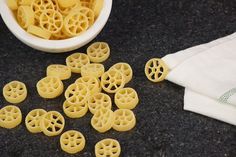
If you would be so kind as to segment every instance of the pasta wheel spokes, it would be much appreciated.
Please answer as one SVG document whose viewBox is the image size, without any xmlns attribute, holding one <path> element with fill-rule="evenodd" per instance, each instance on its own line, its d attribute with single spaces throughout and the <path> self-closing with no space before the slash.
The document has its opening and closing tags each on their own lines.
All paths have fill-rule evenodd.
<svg viewBox="0 0 236 157">
<path fill-rule="evenodd" d="M 97 63 L 104 62 L 107 58 L 108 60 L 108 58 L 110 54 L 110 49 L 108 44 L 104 42 L 96 42 L 94 43 L 87 48 L 87 53 L 91 61 Z"/>
<path fill-rule="evenodd" d="M 134 114 L 131 110 L 127 109 L 119 109 L 114 112 L 115 116 L 114 124 L 113 125 L 113 129 L 117 130 L 118 131 L 128 131 L 132 129 L 135 125 L 136 123 L 136 119 Z"/>
<path fill-rule="evenodd" d="M 100 108 L 102 109 L 97 110 L 93 116 L 91 120 L 91 125 L 94 126 L 92 127 L 98 131 L 98 132 L 103 133 L 111 129 L 114 121 L 114 115 L 113 111 L 109 110 L 111 109 L 104 108 Z"/>
<path fill-rule="evenodd" d="M 40 127 L 45 135 L 50 136 L 54 136 L 58 135 L 63 131 L 65 123 L 64 117 L 58 112 L 56 111 L 51 111 L 49 112 L 48 112 L 42 116 L 42 118 L 40 122 Z"/>
<path fill-rule="evenodd" d="M 125 78 L 123 74 L 116 70 L 112 69 L 110 69 L 110 70 L 104 73 L 101 78 L 101 85 L 104 91 L 108 92 L 109 93 L 113 93 L 118 92 L 116 91 L 124 87 L 125 83 Z"/>
<path fill-rule="evenodd" d="M 3 91 L 3 95 L 6 100 L 11 103 L 15 103 L 13 104 L 19 103 L 25 100 L 25 99 L 27 95 L 27 90 L 25 84 L 21 82 L 17 81 L 13 81 L 9 83 L 4 86 Z"/>
<path fill-rule="evenodd" d="M 150 60 L 146 63 L 145 68 L 145 73 L 148 79 L 153 82 L 160 82 L 164 80 L 167 75 L 169 70 L 168 69 L 167 65 L 164 62 L 164 61 L 158 58 L 154 58 Z"/>
<path fill-rule="evenodd" d="M 47 112 L 46 111 L 42 109 L 36 109 L 31 111 L 30 111 L 26 117 L 25 119 L 25 123 L 28 130 L 33 133 L 37 133 L 41 132 L 40 123 L 41 120 L 43 115 Z"/>
<path fill-rule="evenodd" d="M 133 75 L 133 71 L 130 65 L 126 63 L 118 63 L 114 65 L 109 69 L 115 69 L 121 72 L 125 77 L 125 82 L 127 83 L 132 79 Z"/>
<path fill-rule="evenodd" d="M 119 157 L 121 152 L 121 148 L 119 142 L 117 140 L 111 139 L 106 139 L 99 141 L 95 146 L 95 153 L 96 157 L 108 157 L 106 156 L 115 157 Z"/>
<path fill-rule="evenodd" d="M 68 131 L 62 134 L 60 138 L 60 143 L 62 150 L 63 150 L 68 153 L 73 154 L 77 153 L 83 150 L 85 146 L 85 139 L 82 133 L 79 132 L 74 130 L 69 130 L 71 131 Z"/>
<path fill-rule="evenodd" d="M 68 103 L 72 105 L 82 104 L 86 102 L 88 98 L 89 92 L 88 88 L 84 84 L 80 83 L 75 83 L 71 85 L 70 85 L 65 92 L 65 96 Z"/>
<path fill-rule="evenodd" d="M 0 127 L 6 128 L 10 129 L 15 127 L 19 125 L 21 123 L 22 119 L 22 115 L 21 111 L 18 107 L 11 105 L 3 107 L 0 111 Z"/>
<path fill-rule="evenodd" d="M 40 20 L 39 18 L 41 28 L 42 28 L 47 31 L 53 34 L 57 33 L 62 30 L 63 24 L 63 18 L 60 12 L 50 9 L 45 11 L 40 15 Z"/>
<path fill-rule="evenodd" d="M 40 96 L 44 98 L 54 98 L 62 94 L 64 86 L 63 85 L 62 81 L 57 77 L 52 76 L 48 76 L 40 80 L 37 84 L 37 90 Z"/>
<path fill-rule="evenodd" d="M 70 67 L 72 72 L 76 73 L 80 73 L 81 71 L 81 67 L 90 63 L 89 57 L 85 54 L 81 53 L 75 53 L 71 55 L 66 58 L 66 62 L 67 66 L 69 66 Z"/>
<path fill-rule="evenodd" d="M 89 26 L 91 26 L 94 22 L 94 17 L 95 19 L 93 10 L 89 9 L 91 8 L 85 7 L 81 7 L 77 9 L 83 14 L 87 16 L 89 22 Z"/>
<path fill-rule="evenodd" d="M 55 9 L 54 6 L 53 2 L 50 0 L 33 0 L 31 4 L 31 8 L 34 12 L 35 18 L 37 21 L 39 20 L 40 16 L 44 11 L 52 9 L 53 10 Z"/>
<path fill-rule="evenodd" d="M 96 78 L 92 76 L 84 76 L 82 77 L 81 77 L 74 82 L 76 83 L 80 83 L 86 85 L 91 95 L 97 93 L 101 91 L 100 84 L 99 80 Z"/>
<path fill-rule="evenodd" d="M 88 106 L 86 102 L 77 104 L 75 105 L 76 104 L 71 104 L 67 102 L 69 101 L 65 101 L 63 104 L 63 110 L 66 115 L 71 118 L 78 118 L 82 117 L 86 114 L 88 110 Z"/>
<path fill-rule="evenodd" d="M 65 17 L 64 22 L 64 26 L 65 30 L 64 30 L 67 35 L 71 37 L 80 35 L 82 33 L 87 30 L 89 26 L 89 22 L 88 17 L 79 11 L 79 10 L 76 9 L 72 11 Z"/>
<path fill-rule="evenodd" d="M 80 1 L 77 0 L 75 4 L 69 7 L 64 7 L 58 6 L 58 8 L 60 12 L 61 14 L 62 12 L 62 15 L 66 16 L 73 10 L 79 7 L 80 7 Z"/>
<path fill-rule="evenodd" d="M 136 91 L 134 89 L 130 88 L 125 88 L 118 90 L 115 95 L 115 104 L 116 104 L 118 108 L 123 109 L 134 109 L 138 103 L 139 101 L 138 95 Z"/>
<path fill-rule="evenodd" d="M 88 105 L 89 109 L 92 114 L 95 114 L 96 111 L 102 108 L 104 108 L 111 109 L 112 105 L 112 102 L 110 96 L 106 94 L 102 93 L 98 93 L 93 95 L 88 99 Z"/>
</svg>

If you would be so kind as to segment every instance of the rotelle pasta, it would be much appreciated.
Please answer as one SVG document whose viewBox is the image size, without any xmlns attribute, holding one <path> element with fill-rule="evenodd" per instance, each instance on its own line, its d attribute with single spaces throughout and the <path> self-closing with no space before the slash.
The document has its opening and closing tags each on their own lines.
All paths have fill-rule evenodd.
<svg viewBox="0 0 236 157">
<path fill-rule="evenodd" d="M 49 40 L 61 40 L 73 37 L 78 36 L 89 29 L 93 25 L 97 18 L 100 13 L 103 6 L 103 0 L 96 1 L 92 0 L 7 0 L 7 4 L 11 10 L 17 12 L 16 17 L 17 21 L 21 27 L 31 34 L 37 37 Z"/>
</svg>

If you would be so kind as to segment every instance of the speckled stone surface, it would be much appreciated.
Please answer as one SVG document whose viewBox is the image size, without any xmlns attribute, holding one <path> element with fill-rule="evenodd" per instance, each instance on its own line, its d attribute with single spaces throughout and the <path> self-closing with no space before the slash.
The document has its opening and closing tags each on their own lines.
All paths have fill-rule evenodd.
<svg viewBox="0 0 236 157">
<path fill-rule="evenodd" d="M 97 133 L 90 125 L 91 114 L 87 114 L 84 118 L 74 120 L 65 117 L 66 121 L 65 130 L 76 129 L 82 132 L 85 136 L 87 140 L 86 146 L 83 152 L 79 153 L 73 156 L 90 157 L 94 156 L 94 147 L 95 143 L 104 138 L 108 137 L 118 139 L 122 147 L 122 157 L 236 157 L 236 127 L 193 113 L 183 111 L 183 96 L 184 92 L 183 88 L 166 81 L 159 84 L 155 84 L 148 81 L 143 73 L 145 62 L 152 57 L 161 57 L 169 53 L 173 53 L 179 50 L 216 39 L 232 33 L 236 30 L 236 0 L 181 0 L 177 1 L 157 0 L 150 0 L 146 1 L 138 0 L 114 0 L 113 10 L 110 18 L 105 28 L 101 33 L 94 41 L 105 41 L 109 42 L 112 54 L 105 64 L 107 70 L 114 63 L 121 62 L 127 62 L 132 65 L 134 72 L 134 79 L 127 86 L 133 87 L 138 91 L 140 98 L 140 103 L 134 111 L 137 117 L 137 125 L 131 132 L 120 133 L 112 130 L 104 134 Z M 54 63 L 65 64 L 65 57 L 72 53 L 58 54 L 49 54 L 37 51 L 23 44 L 12 35 L 8 30 L 0 18 L 0 89 L 8 82 L 12 80 L 19 80 L 25 82 L 29 90 L 29 94 L 26 101 L 19 105 L 23 113 L 23 118 L 31 110 L 37 108 L 42 108 L 48 110 L 54 110 L 62 112 L 62 104 L 64 100 L 63 96 L 53 100 L 45 100 L 39 97 L 36 91 L 35 85 L 38 80 L 45 76 L 45 70 L 48 65 Z M 0 129 L 0 157 L 54 157 L 71 156 L 61 151 L 59 144 L 59 136 L 55 137 L 47 137 L 42 134 L 32 134 L 27 131 L 24 122 L 16 128 L 11 130 Z M 3 99 L 1 90 L 0 97 L 0 107 L 10 104 Z M 80 75 L 73 75 L 72 79 L 64 82 L 66 87 L 76 79 Z M 84 53 L 86 47 L 76 50 Z"/>
</svg>

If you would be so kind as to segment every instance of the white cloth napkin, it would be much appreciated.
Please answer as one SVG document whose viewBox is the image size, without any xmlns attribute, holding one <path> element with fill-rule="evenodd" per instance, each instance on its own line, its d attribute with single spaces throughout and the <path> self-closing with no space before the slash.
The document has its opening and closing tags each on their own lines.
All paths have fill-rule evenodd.
<svg viewBox="0 0 236 157">
<path fill-rule="evenodd" d="M 209 43 L 197 46 L 168 55 L 162 58 L 169 67 L 170 71 L 166 79 L 179 85 L 185 87 L 184 105 L 184 109 L 187 110 L 205 115 L 231 124 L 236 125 L 236 33 L 235 33 L 226 37 L 218 39 Z"/>
</svg>

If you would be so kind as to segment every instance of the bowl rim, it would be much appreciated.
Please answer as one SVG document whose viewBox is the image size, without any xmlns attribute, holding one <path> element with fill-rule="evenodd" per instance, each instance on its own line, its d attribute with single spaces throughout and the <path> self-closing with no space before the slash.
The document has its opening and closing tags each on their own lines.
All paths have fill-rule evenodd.
<svg viewBox="0 0 236 157">
<path fill-rule="evenodd" d="M 95 38 L 98 35 L 105 25 L 110 15 L 112 7 L 112 0 L 104 0 L 104 6 L 94 24 L 86 31 L 80 35 L 76 37 L 68 38 L 70 39 L 58 40 L 48 40 L 37 37 L 28 33 L 22 28 L 20 26 L 17 22 L 13 14 L 13 13 L 7 5 L 6 0 L 0 0 L 0 13 L 3 20 L 6 25 L 11 32 L 21 41 L 27 45 L 35 49 L 46 52 L 57 53 L 71 51 L 79 48 L 85 45 Z"/>
</svg>

